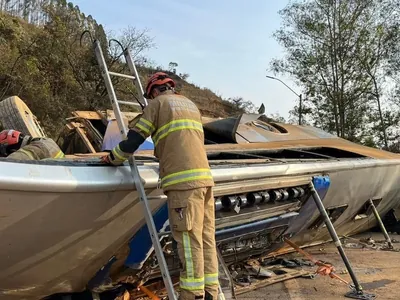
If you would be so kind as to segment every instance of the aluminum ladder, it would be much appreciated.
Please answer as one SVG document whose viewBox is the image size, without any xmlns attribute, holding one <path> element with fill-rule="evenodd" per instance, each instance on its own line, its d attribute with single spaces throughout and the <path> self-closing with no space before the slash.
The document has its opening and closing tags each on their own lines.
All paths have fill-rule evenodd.
<svg viewBox="0 0 400 300">
<path fill-rule="evenodd" d="M 100 42 L 96 40 L 93 41 L 93 45 L 97 61 L 100 67 L 101 71 L 118 125 L 123 139 L 127 138 L 127 130 L 124 124 L 122 115 L 119 104 L 138 106 L 142 108 L 148 104 L 143 95 L 143 90 L 138 73 L 128 48 L 123 48 L 123 52 L 127 64 L 132 75 L 128 75 L 112 72 L 108 70 L 104 56 L 102 51 Z M 159 263 L 160 269 L 167 292 L 169 300 L 175 300 L 177 299 L 166 261 L 164 257 L 157 230 L 155 226 L 148 200 L 159 200 L 164 198 L 161 196 L 147 197 L 141 180 L 136 162 L 133 155 L 130 155 L 129 162 L 132 176 L 134 180 L 135 186 L 139 194 L 141 202 L 143 206 L 145 218 L 149 231 L 154 249 Z M 139 95 L 142 101 L 141 104 L 132 102 L 118 100 L 111 80 L 111 75 L 133 80 Z"/>
</svg>

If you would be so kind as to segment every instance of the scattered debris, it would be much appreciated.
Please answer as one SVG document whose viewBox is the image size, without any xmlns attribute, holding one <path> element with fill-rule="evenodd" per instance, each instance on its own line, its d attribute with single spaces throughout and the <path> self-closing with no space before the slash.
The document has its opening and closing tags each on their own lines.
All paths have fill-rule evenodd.
<svg viewBox="0 0 400 300">
<path fill-rule="evenodd" d="M 343 247 L 347 248 L 362 249 L 366 248 L 365 245 L 360 244 L 362 243 L 347 243 L 343 245 L 345 246 Z"/>
<path fill-rule="evenodd" d="M 279 258 L 277 259 L 266 260 L 258 259 L 250 259 L 242 263 L 236 263 L 229 266 L 230 273 L 235 285 L 235 295 L 239 294 L 262 287 L 297 277 L 306 276 L 312 277 L 313 274 L 308 271 L 300 269 L 292 270 L 295 268 L 301 268 L 301 266 L 306 266 L 311 265 L 307 261 L 300 259 L 289 259 Z"/>
<path fill-rule="evenodd" d="M 301 276 L 303 277 L 301 278 L 314 279 L 316 278 L 316 274 L 312 273 L 307 274 Z"/>
<path fill-rule="evenodd" d="M 344 237 L 344 247 L 348 248 L 359 249 L 364 249 L 387 251 L 392 251 L 399 252 L 400 250 L 400 249 L 393 248 L 389 247 L 386 240 L 375 240 L 370 237 L 363 238 L 357 239 L 351 237 L 345 236 Z M 398 241 L 392 239 L 392 243 L 398 243 Z M 355 242 L 346 242 L 346 240 L 351 240 Z"/>
<path fill-rule="evenodd" d="M 362 239 L 358 240 L 362 243 L 366 243 L 364 244 L 371 245 L 373 247 L 377 246 L 376 245 L 374 240 L 370 237 Z"/>
<path fill-rule="evenodd" d="M 247 271 L 250 273 L 248 274 L 258 277 L 271 277 L 275 275 L 274 273 L 268 270 L 267 270 L 260 266 L 256 266 L 252 265 L 254 266 L 245 266 Z"/>
<path fill-rule="evenodd" d="M 328 275 L 332 278 L 335 278 L 348 285 L 350 283 L 345 280 L 336 274 L 335 269 L 332 264 L 318 260 L 314 259 L 311 255 L 299 247 L 294 243 L 289 240 L 289 239 L 285 238 L 284 241 L 287 243 L 292 247 L 298 252 L 303 255 L 310 261 L 314 263 L 314 264 L 318 266 L 317 270 L 314 272 L 317 274 L 324 275 Z"/>
<path fill-rule="evenodd" d="M 281 267 L 271 267 L 271 269 L 275 274 L 271 277 L 266 279 L 260 280 L 255 279 L 257 278 L 250 278 L 249 282 L 242 285 L 238 284 L 235 288 L 235 294 L 238 295 L 246 293 L 253 290 L 280 282 L 295 278 L 311 274 L 307 271 L 301 270 L 297 270 L 289 269 Z"/>
<path fill-rule="evenodd" d="M 132 299 L 130 297 L 130 295 L 128 291 L 125 291 L 123 295 L 119 296 L 116 298 L 114 299 L 117 300 L 128 300 Z"/>
<path fill-rule="evenodd" d="M 160 300 L 160 298 L 155 294 L 149 290 L 149 289 L 142 285 L 143 286 L 139 286 L 139 289 L 149 297 L 150 299 L 155 300 Z"/>
<path fill-rule="evenodd" d="M 302 259 L 293 258 L 295 259 L 293 259 L 278 258 L 271 261 L 266 261 L 262 262 L 263 267 L 264 266 L 269 265 L 280 265 L 289 268 L 294 268 L 304 266 L 310 266 L 314 265 L 310 262 Z"/>
</svg>

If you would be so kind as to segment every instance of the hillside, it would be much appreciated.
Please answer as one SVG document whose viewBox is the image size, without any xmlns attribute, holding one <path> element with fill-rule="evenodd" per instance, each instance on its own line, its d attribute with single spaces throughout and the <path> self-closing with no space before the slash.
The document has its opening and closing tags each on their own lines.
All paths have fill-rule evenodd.
<svg viewBox="0 0 400 300">
<path fill-rule="evenodd" d="M 176 83 L 176 90 L 190 99 L 197 105 L 203 116 L 210 117 L 226 117 L 234 112 L 234 105 L 226 100 L 224 100 L 220 97 L 210 90 L 206 88 L 201 88 L 193 84 L 181 79 L 179 76 L 171 72 L 164 70 L 160 70 L 165 72 L 171 76 Z M 139 70 L 144 74 L 150 74 L 156 71 L 148 68 Z M 142 82 L 145 82 L 145 78 L 143 78 Z"/>
<path fill-rule="evenodd" d="M 72 110 L 98 110 L 110 107 L 106 89 L 94 56 L 92 45 L 89 39 L 84 39 L 80 45 L 81 34 L 85 30 L 89 30 L 101 41 L 108 65 L 111 70 L 117 72 L 127 72 L 127 68 L 115 52 L 114 48 L 108 47 L 108 41 L 103 27 L 90 16 L 85 16 L 76 7 L 59 0 L 59 4 L 47 6 L 43 8 L 50 20 L 44 26 L 38 27 L 28 23 L 20 18 L 0 13 L 0 84 L 0 100 L 16 95 L 23 99 L 40 121 L 48 134 L 55 138 Z M 208 89 L 199 87 L 184 80 L 173 73 L 166 71 L 173 77 L 177 84 L 177 91 L 191 99 L 196 103 L 204 116 L 219 117 L 228 115 L 237 110 L 229 101 L 222 99 Z M 131 83 L 117 78 L 115 85 L 117 95 L 120 100 L 134 101 L 136 91 Z M 138 47 L 142 50 L 148 45 L 137 45 L 146 40 L 137 40 L 138 36 L 143 37 L 139 31 L 136 35 L 125 37 L 122 43 L 133 49 L 134 55 L 139 54 Z M 149 74 L 161 70 L 139 62 L 138 70 L 142 79 L 143 84 Z"/>
</svg>

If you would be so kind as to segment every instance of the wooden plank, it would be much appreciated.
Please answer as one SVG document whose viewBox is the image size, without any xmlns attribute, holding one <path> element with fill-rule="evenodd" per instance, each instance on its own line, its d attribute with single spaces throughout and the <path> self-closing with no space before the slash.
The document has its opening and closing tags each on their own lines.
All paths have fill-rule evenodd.
<svg viewBox="0 0 400 300">
<path fill-rule="evenodd" d="M 102 123 L 106 126 L 108 125 L 108 121 L 106 116 L 104 112 L 98 110 L 96 111 L 101 118 Z"/>
<path fill-rule="evenodd" d="M 101 120 L 102 118 L 102 117 L 98 112 L 94 111 L 74 111 L 73 110 L 72 115 L 78 117 L 85 119 L 97 120 Z"/>
<path fill-rule="evenodd" d="M 135 118 L 142 113 L 134 112 L 122 112 L 124 118 L 129 122 Z M 114 120 L 115 119 L 115 115 L 113 111 L 114 110 L 107 110 L 106 112 L 106 116 L 108 121 L 110 120 Z"/>
<path fill-rule="evenodd" d="M 91 153 L 96 153 L 96 151 L 93 146 L 90 142 L 83 130 L 82 128 L 77 127 L 76 130 L 78 134 L 79 134 L 87 148 Z"/>
<path fill-rule="evenodd" d="M 302 270 L 296 270 L 284 268 L 279 268 L 279 270 L 282 270 L 286 272 L 285 274 L 273 276 L 273 277 L 262 280 L 258 280 L 250 285 L 245 287 L 237 286 L 235 288 L 235 294 L 238 295 L 246 293 L 254 290 L 257 289 L 280 282 L 299 277 L 301 276 L 310 274 L 310 272 Z"/>
<path fill-rule="evenodd" d="M 75 129 L 76 128 L 84 127 L 84 125 L 79 122 L 78 122 L 73 121 L 68 124 L 72 125 Z"/>
</svg>

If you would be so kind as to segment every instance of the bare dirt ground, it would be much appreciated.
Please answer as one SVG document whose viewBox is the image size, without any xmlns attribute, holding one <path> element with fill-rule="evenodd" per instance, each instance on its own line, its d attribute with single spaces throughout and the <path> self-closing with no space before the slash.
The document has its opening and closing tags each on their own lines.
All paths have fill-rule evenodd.
<svg viewBox="0 0 400 300">
<path fill-rule="evenodd" d="M 350 247 L 345 247 L 345 251 L 353 267 L 353 269 L 365 292 L 376 294 L 376 299 L 395 300 L 400 299 L 400 252 L 377 250 L 368 247 L 361 249 Z M 350 290 L 346 285 L 338 280 L 325 276 L 318 275 L 315 279 L 300 278 L 292 279 L 237 296 L 238 299 L 248 300 L 259 299 L 300 300 L 313 300 L 348 299 L 343 296 Z M 336 270 L 337 274 L 347 281 L 352 282 L 350 278 L 334 244 L 327 244 L 315 247 L 304 249 L 315 258 L 333 264 Z M 376 241 L 381 241 L 385 238 L 379 233 L 365 233 L 355 238 L 370 237 Z M 300 258 L 300 254 L 292 254 L 284 257 L 295 257 Z M 315 267 L 301 267 L 307 270 L 315 270 Z M 400 236 L 395 234 L 391 236 L 395 239 L 400 240 Z M 394 247 L 400 249 L 400 243 L 395 243 Z M 353 240 L 348 240 L 348 243 L 353 243 Z"/>
</svg>

